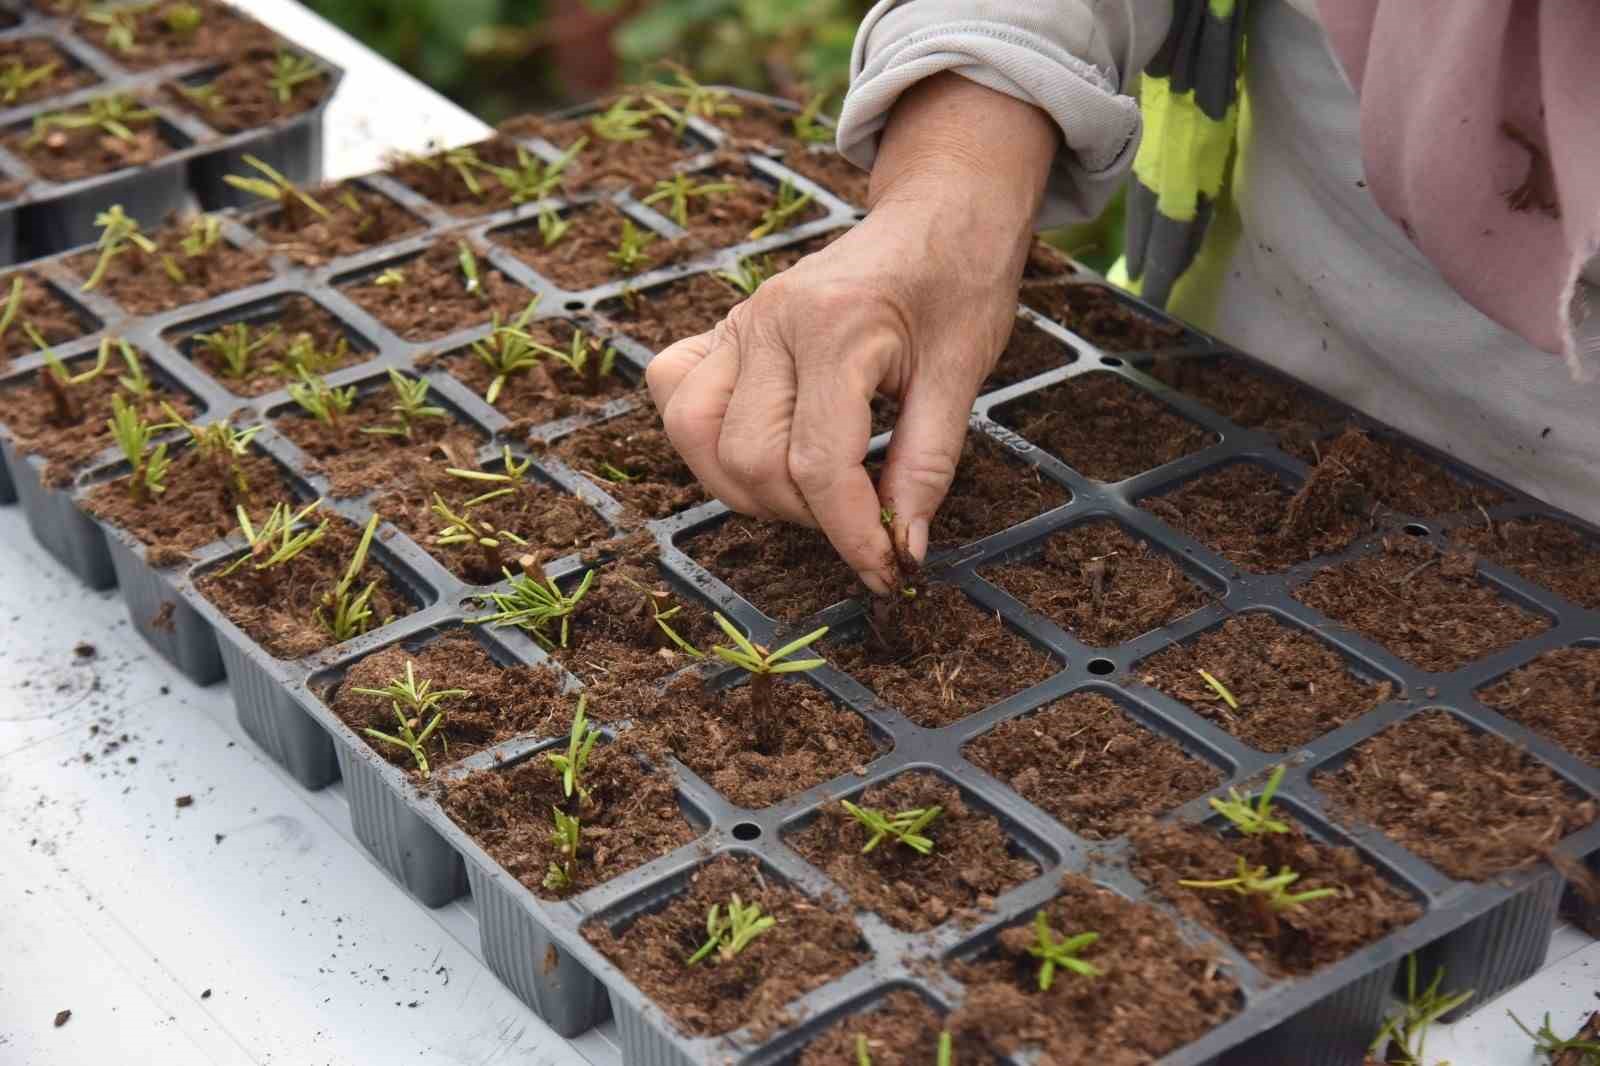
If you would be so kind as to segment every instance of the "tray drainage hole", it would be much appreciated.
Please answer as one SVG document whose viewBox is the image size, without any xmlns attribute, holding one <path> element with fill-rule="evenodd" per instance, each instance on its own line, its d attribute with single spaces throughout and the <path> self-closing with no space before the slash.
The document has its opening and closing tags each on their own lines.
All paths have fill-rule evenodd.
<svg viewBox="0 0 1600 1066">
<path fill-rule="evenodd" d="M 732 827 L 732 835 L 736 840 L 748 842 L 760 838 L 762 832 L 760 827 L 752 822 L 739 822 Z"/>
<path fill-rule="evenodd" d="M 565 302 L 564 308 L 569 311 L 578 311 L 584 309 L 585 303 L 580 300 L 570 300 Z"/>
<path fill-rule="evenodd" d="M 1420 537 L 1429 535 L 1430 531 L 1428 527 L 1419 523 L 1408 523 L 1403 527 L 1403 531 L 1409 535 Z"/>
<path fill-rule="evenodd" d="M 1104 365 L 1114 367 L 1119 367 L 1123 365 L 1123 360 L 1115 356 L 1102 356 L 1101 361 Z"/>
<path fill-rule="evenodd" d="M 1109 675 L 1115 672 L 1116 668 L 1114 661 L 1104 658 L 1094 658 L 1087 663 L 1087 669 L 1089 673 L 1101 676 Z"/>
</svg>

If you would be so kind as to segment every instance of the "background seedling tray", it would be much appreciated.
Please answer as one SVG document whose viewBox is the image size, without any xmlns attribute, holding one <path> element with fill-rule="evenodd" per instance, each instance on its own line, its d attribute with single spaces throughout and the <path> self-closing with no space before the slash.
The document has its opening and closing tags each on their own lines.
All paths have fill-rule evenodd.
<svg viewBox="0 0 1600 1066">
<path fill-rule="evenodd" d="M 1521 747 L 1590 797 L 1600 796 L 1600 772 L 1476 701 L 1480 685 L 1548 650 L 1600 638 L 1600 612 L 1583 610 L 1487 561 L 1478 573 L 1505 595 L 1554 619 L 1548 631 L 1450 673 L 1424 673 L 1295 601 L 1288 591 L 1317 568 L 1377 551 L 1379 534 L 1275 576 L 1249 575 L 1134 504 L 1137 499 L 1243 457 L 1298 478 L 1306 468 L 1264 433 L 1242 429 L 1143 373 L 1152 352 L 1111 353 L 1024 308 L 1018 316 L 1074 350 L 1074 362 L 979 398 L 970 425 L 1072 494 L 1067 504 L 933 560 L 932 571 L 1062 661 L 1051 678 L 942 729 L 922 729 L 832 666 L 806 679 L 868 720 L 886 751 L 865 768 L 756 811 L 733 806 L 684 765 L 670 766 L 699 839 L 631 872 L 559 904 L 542 901 L 504 872 L 398 769 L 380 760 L 321 704 L 320 687 L 362 656 L 397 641 L 417 642 L 476 614 L 468 587 L 392 526 L 383 526 L 374 555 L 416 598 L 414 614 L 302 661 L 281 662 L 261 651 L 194 589 L 195 578 L 240 548 L 236 540 L 207 546 L 179 570 L 151 571 L 140 548 L 109 529 L 111 551 L 136 627 L 193 676 L 214 678 L 225 664 L 245 729 L 310 788 L 345 777 L 357 834 L 391 873 L 421 899 L 437 906 L 471 888 L 478 904 L 485 957 L 502 980 L 565 1034 L 615 1013 L 629 1063 L 784 1062 L 839 1017 L 870 1006 L 892 988 L 914 988 L 943 1010 L 960 1005 L 964 990 L 941 969 L 947 959 L 972 955 L 1053 896 L 1063 874 L 1076 871 L 1166 910 L 1126 868 L 1127 842 L 1081 838 L 963 758 L 963 745 L 991 728 L 1075 691 L 1107 694 L 1132 718 L 1222 771 L 1219 788 L 1169 813 L 1174 820 L 1207 821 L 1206 798 L 1258 782 L 1271 766 L 1288 763 L 1281 804 L 1317 837 L 1352 847 L 1426 906 L 1421 919 L 1310 977 L 1279 981 L 1259 971 L 1219 938 L 1180 919 L 1185 936 L 1216 948 L 1243 991 L 1241 1012 L 1197 1041 L 1162 1058 L 1166 1066 L 1227 1062 L 1359 1063 L 1402 958 L 1420 949 L 1447 966 L 1452 987 L 1477 987 L 1477 1004 L 1534 970 L 1548 941 L 1562 878 L 1545 865 L 1479 884 L 1453 881 L 1371 828 L 1334 820 L 1310 777 L 1390 725 L 1436 708 Z M 783 843 L 783 834 L 821 808 L 915 767 L 943 773 L 1040 865 L 1039 876 L 1005 893 L 980 925 L 905 936 L 867 912 L 857 915 L 871 960 L 797 1001 L 794 1028 L 760 1041 L 744 1030 L 716 1039 L 688 1039 L 581 935 L 587 921 L 616 921 L 664 902 L 714 853 L 745 853 L 806 894 L 840 896 L 825 876 Z M 616 345 L 622 373 L 638 378 L 650 354 L 599 308 L 623 288 L 616 282 L 577 292 L 557 289 L 486 235 L 509 222 L 533 220 L 542 204 L 466 219 L 379 175 L 360 180 L 418 216 L 426 231 L 310 270 L 277 256 L 271 281 L 154 317 L 130 317 L 103 295 L 85 297 L 83 306 L 197 398 L 207 418 L 261 419 L 288 401 L 283 391 L 244 401 L 212 381 L 175 346 L 178 336 L 266 310 L 287 294 L 305 294 L 338 318 L 369 359 L 328 376 L 333 385 L 379 381 L 387 367 L 417 369 L 423 356 L 452 351 L 490 332 L 488 323 L 422 344 L 404 342 L 346 297 L 340 286 L 437 243 L 473 238 L 481 265 L 541 295 L 540 317 L 572 319 Z M 1148 655 L 1249 609 L 1269 610 L 1335 648 L 1359 673 L 1395 682 L 1394 699 L 1286 755 L 1258 752 L 1130 677 L 1129 667 Z M 1171 556 L 1213 595 L 1208 604 L 1170 625 L 1110 648 L 1089 648 L 983 579 L 991 563 L 1030 556 L 1050 534 L 1093 518 L 1109 518 Z M 1207 448 L 1113 485 L 1092 481 L 993 421 L 997 406 L 1088 373 L 1112 374 L 1220 438 Z M 730 616 L 762 643 L 799 629 L 768 617 L 683 553 L 682 539 L 721 520 L 726 509 L 714 502 L 641 527 L 656 540 L 664 573 L 679 590 Z M 653 285 L 735 265 L 740 258 L 838 230 L 860 217 L 858 208 L 795 176 L 827 212 L 814 222 L 633 279 L 644 301 Z M 497 439 L 509 422 L 437 365 L 422 369 L 440 400 L 490 435 L 480 459 L 507 443 L 526 456 L 526 441 Z M 551 460 L 537 460 L 539 474 L 583 499 L 617 532 L 628 531 L 628 514 L 595 483 Z M 309 499 L 327 487 L 294 445 L 269 428 L 256 439 Z M 1442 538 L 1481 515 L 1394 515 L 1389 535 Z M 500 662 L 542 663 L 547 657 L 520 632 L 490 631 L 476 635 Z M 448 771 L 455 775 L 523 756 L 560 738 L 525 736 Z M 536 428 L 545 441 L 646 402 L 636 394 L 593 412 Z M 1509 501 L 1489 511 L 1494 519 L 1546 514 L 1595 534 L 1594 530 L 1500 484 Z M 1192 330 L 1165 354 L 1183 358 L 1246 357 Z M 669 237 L 680 231 L 626 192 L 607 196 L 638 223 Z M 1557 853 L 1578 860 L 1600 850 L 1600 824 L 1561 841 Z M 861 620 L 862 603 L 848 600 L 813 617 L 846 633 Z M 120 471 L 110 454 L 78 480 L 76 497 Z M 749 164 L 775 184 L 788 174 L 780 158 L 747 152 Z M 58 256 L 36 269 L 69 293 L 77 283 Z M 546 568 L 558 580 L 574 576 L 595 560 L 569 555 Z M 150 625 L 160 605 L 178 603 L 177 638 Z M 229 241 L 259 247 L 245 216 L 227 224 Z M 371 513 L 359 497 L 330 508 L 357 524 Z M 710 150 L 723 140 L 717 128 L 695 119 L 690 130 Z M 94 350 L 98 332 L 58 349 L 64 359 Z M 1466 478 L 1493 483 L 1424 448 L 1419 450 Z M 10 379 L 38 367 L 33 355 L 15 362 Z M 1389 433 L 1356 412 L 1344 411 L 1351 423 Z M 1098 285 L 1084 270 L 1061 284 Z M 552 159 L 555 146 L 533 140 L 529 148 Z M 705 154 L 679 165 L 695 169 L 712 162 Z"/>
<path fill-rule="evenodd" d="M 25 158 L 0 147 L 0 181 L 21 183 L 15 198 L 0 200 L 0 265 L 26 261 L 88 243 L 96 239 L 95 214 L 116 203 L 149 229 L 189 203 L 191 195 L 205 211 L 240 205 L 252 199 L 221 180 L 229 173 L 251 173 L 242 161 L 246 154 L 258 156 L 298 183 L 317 182 L 322 176 L 323 115 L 342 78 L 342 71 L 297 43 L 279 39 L 282 48 L 314 58 L 327 75 L 325 94 L 313 108 L 263 126 L 230 134 L 211 128 L 195 113 L 176 105 L 162 87 L 229 68 L 235 56 L 181 60 L 148 69 L 132 69 L 75 30 L 73 19 L 40 12 L 31 5 L 14 0 L 0 6 L 0 22 L 8 13 L 18 21 L 0 30 L 0 42 L 38 38 L 51 42 L 67 60 L 92 72 L 98 80 L 70 92 L 0 109 L 0 132 L 29 127 L 37 115 L 82 107 L 94 98 L 125 93 L 158 112 L 157 127 L 174 150 L 151 162 L 63 183 L 38 175 Z M 250 19 L 244 12 L 232 9 L 237 18 Z"/>
</svg>

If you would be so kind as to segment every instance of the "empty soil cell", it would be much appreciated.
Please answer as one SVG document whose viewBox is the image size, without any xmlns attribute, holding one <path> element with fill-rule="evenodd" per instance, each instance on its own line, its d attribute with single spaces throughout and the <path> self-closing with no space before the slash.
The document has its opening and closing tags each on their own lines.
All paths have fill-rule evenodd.
<svg viewBox="0 0 1600 1066">
<path fill-rule="evenodd" d="M 269 211 L 252 224 L 253 232 L 277 251 L 300 265 L 314 268 L 341 257 L 353 255 L 406 236 L 423 228 L 417 218 L 386 196 L 353 182 L 316 189 L 312 195 L 327 213 L 326 217 L 293 199 L 282 208 Z"/>
<path fill-rule="evenodd" d="M 1458 881 L 1481 881 L 1539 860 L 1560 840 L 1594 822 L 1597 805 L 1532 757 L 1502 739 L 1476 731 L 1445 711 L 1429 711 L 1392 726 L 1358 746 L 1338 768 L 1313 775 L 1313 784 L 1328 797 L 1336 813 L 1377 827 L 1383 834 Z"/>
<path fill-rule="evenodd" d="M 686 279 L 606 302 L 601 308 L 602 314 L 617 324 L 618 329 L 654 353 L 678 341 L 710 331 L 744 298 L 732 286 L 710 275 L 698 274 Z"/>
<path fill-rule="evenodd" d="M 1586 609 L 1600 611 L 1600 547 L 1576 528 L 1554 519 L 1541 517 L 1525 517 L 1463 527 L 1451 533 L 1452 542 L 1476 552 L 1482 557 L 1515 573 L 1531 583 L 1545 588 Z"/>
<path fill-rule="evenodd" d="M 516 207 L 514 192 L 498 179 L 495 168 L 517 168 L 520 162 L 516 143 L 496 137 L 444 152 L 418 156 L 403 156 L 391 162 L 386 174 L 455 215 L 473 216 Z M 524 153 L 529 161 L 540 162 L 536 154 Z"/>
<path fill-rule="evenodd" d="M 858 1041 L 864 1037 L 871 1066 L 925 1066 L 936 1061 L 940 1034 L 945 1025 L 944 1019 L 924 998 L 911 990 L 901 989 L 889 993 L 864 1010 L 850 1015 L 836 1023 L 806 1045 L 800 1054 L 796 1066 L 847 1066 L 858 1062 Z M 964 1039 L 953 1041 L 953 1061 L 964 1066 L 996 1066 L 998 1061 L 990 1050 L 979 1041 Z"/>
<path fill-rule="evenodd" d="M 838 803 L 827 806 L 801 830 L 786 837 L 788 843 L 848 893 L 857 907 L 871 911 L 902 932 L 923 932 L 952 920 L 971 926 L 993 910 L 996 896 L 1040 874 L 1037 864 L 1017 851 L 997 818 L 968 803 L 960 791 L 937 774 L 914 772 L 902 774 L 853 798 L 858 807 L 892 817 L 901 812 L 939 808 L 939 815 L 919 833 L 932 842 L 933 850 L 926 856 L 891 836 L 882 838 L 871 851 L 863 852 L 875 835 Z"/>
<path fill-rule="evenodd" d="M 74 60 L 46 38 L 32 37 L 0 42 L 0 71 L 9 75 L 13 70 L 31 82 L 25 86 L 20 84 L 8 86 L 0 92 L 0 106 L 7 109 L 55 96 L 61 96 L 96 83 L 100 80 L 94 73 Z"/>
<path fill-rule="evenodd" d="M 1102 482 L 1116 482 L 1170 462 L 1217 442 L 1216 435 L 1174 413 L 1156 398 L 1110 373 L 1095 372 L 1065 381 L 1003 406 L 995 412 L 996 420 L 1052 454 L 1084 476 Z"/>
<path fill-rule="evenodd" d="M 319 693 L 329 709 L 362 738 L 379 757 L 420 777 L 417 765 L 409 751 L 366 735 L 366 728 L 397 736 L 398 723 L 392 699 L 364 694 L 357 689 L 384 689 L 392 683 L 404 683 L 408 663 L 419 687 L 426 683 L 436 693 L 457 689 L 467 693 L 442 700 L 433 710 L 445 714 L 440 726 L 423 746 L 431 773 L 436 773 L 479 752 L 516 737 L 556 737 L 568 729 L 575 704 L 574 696 L 562 692 L 561 679 L 549 668 L 497 663 L 479 642 L 461 630 L 453 630 L 416 649 L 397 644 L 365 656 Z M 530 806 L 543 811 L 542 829 L 547 837 L 551 824 L 548 807 Z M 414 729 L 419 732 L 432 720 L 432 711 Z M 548 763 L 540 756 L 540 769 L 548 770 Z"/>
<path fill-rule="evenodd" d="M 274 49 L 280 42 L 268 29 L 214 0 L 194 0 L 194 5 L 200 9 L 201 21 L 191 30 L 176 29 L 166 21 L 165 4 L 131 5 L 123 23 L 131 23 L 133 46 L 125 49 L 112 46 L 108 39 L 111 27 L 92 18 L 92 14 L 79 14 L 73 28 L 125 66 L 141 70 L 179 61 L 203 58 L 229 59 L 253 51 Z M 64 4 L 60 4 L 63 13 L 74 13 Z M 80 10 L 83 5 L 70 5 Z"/>
<path fill-rule="evenodd" d="M 735 515 L 681 542 L 682 550 L 766 614 L 782 622 L 797 622 L 831 605 L 865 592 L 853 571 L 842 561 L 821 532 L 781 522 L 766 522 L 745 516 Z"/>
<path fill-rule="evenodd" d="M 1189 918 L 1218 932 L 1265 972 L 1276 977 L 1306 975 L 1342 959 L 1420 917 L 1422 906 L 1365 862 L 1353 848 L 1325 844 L 1311 839 L 1298 824 L 1289 822 L 1289 833 L 1246 836 L 1191 824 L 1147 823 L 1132 834 L 1134 873 Z M 1289 890 L 1296 893 L 1332 888 L 1337 894 L 1274 911 L 1241 894 L 1225 889 L 1202 889 L 1178 884 L 1182 881 L 1215 881 L 1235 877 L 1241 858 L 1249 868 L 1267 867 L 1274 874 L 1286 868 L 1300 875 Z"/>
<path fill-rule="evenodd" d="M 631 222 L 616 206 L 606 201 L 571 207 L 561 212 L 561 218 L 571 227 L 553 245 L 547 245 L 537 224 L 531 221 L 497 231 L 491 239 L 507 247 L 542 276 L 563 289 L 582 290 L 620 279 L 622 275 L 608 256 L 619 247 L 625 221 Z M 666 265 L 677 258 L 675 245 L 658 237 L 646 245 L 650 270 Z M 650 231 L 637 222 L 632 222 L 635 229 L 649 235 Z"/>
<path fill-rule="evenodd" d="M 642 406 L 636 410 L 564 436 L 550 446 L 550 453 L 574 470 L 589 477 L 595 484 L 637 516 L 659 520 L 706 502 L 707 496 L 667 437 L 654 407 Z"/>
<path fill-rule="evenodd" d="M 1153 351 L 1183 346 L 1186 331 L 1179 326 L 1162 322 L 1141 314 L 1115 296 L 1109 289 L 1098 285 L 1048 283 L 1025 286 L 1021 293 L 1022 302 L 1034 310 L 1060 324 L 1092 344 L 1108 352 Z"/>
<path fill-rule="evenodd" d="M 635 387 L 631 368 L 612 351 L 612 370 L 594 381 L 587 370 L 602 370 L 607 342 L 584 329 L 589 361 L 584 376 L 546 354 L 538 355 L 538 362 L 505 378 L 492 406 L 513 423 L 505 432 L 513 435 L 539 424 L 585 412 L 630 393 Z M 455 350 L 435 360 L 423 357 L 418 366 L 439 366 L 475 393 L 486 398 L 498 375 L 482 353 L 500 357 L 503 336 L 490 336 L 471 346 Z M 564 320 L 531 321 L 522 331 L 535 343 L 569 354 L 574 336 L 581 327 Z"/>
<path fill-rule="evenodd" d="M 179 348 L 215 381 L 237 396 L 256 396 L 282 389 L 298 380 L 294 367 L 304 362 L 294 348 L 309 345 L 319 363 L 318 372 L 328 372 L 369 359 L 371 353 L 352 343 L 340 320 L 307 296 L 296 294 L 282 298 L 269 313 L 219 324 L 206 331 L 191 333 L 178 340 Z M 223 353 L 241 343 L 250 348 L 241 373 L 236 376 Z"/>
<path fill-rule="evenodd" d="M 131 246 L 113 257 L 97 290 L 133 314 L 150 315 L 192 304 L 270 280 L 273 274 L 263 254 L 238 248 L 223 239 L 200 255 L 190 255 L 180 246 L 189 232 L 189 223 L 175 219 L 147 235 L 157 243 L 157 252 L 151 255 Z M 64 264 L 87 283 L 96 267 L 98 252 L 90 250 L 68 257 Z M 182 281 L 175 280 L 165 264 L 168 257 L 181 273 Z"/>
<path fill-rule="evenodd" d="M 0 390 L 0 421 L 16 449 L 24 455 L 37 455 L 47 460 L 42 476 L 47 485 L 62 487 L 100 453 L 116 445 L 109 422 L 114 411 L 113 396 L 122 395 L 148 424 L 166 420 L 159 403 L 165 400 L 186 416 L 195 412 L 188 398 L 168 388 L 146 360 L 141 363 L 153 389 L 149 399 L 137 402 L 121 388 L 117 379 L 127 369 L 120 355 L 111 354 L 103 370 L 86 382 L 54 388 L 45 384 L 46 369 L 40 368 Z M 67 363 L 68 374 L 76 375 L 90 372 L 99 357 L 84 356 Z"/>
<path fill-rule="evenodd" d="M 1193 478 L 1174 489 L 1140 499 L 1139 505 L 1165 522 L 1211 548 L 1241 570 L 1254 573 L 1275 573 L 1295 564 L 1343 550 L 1371 527 L 1355 510 L 1308 508 L 1292 487 L 1268 469 L 1251 463 L 1232 463 Z"/>
<path fill-rule="evenodd" d="M 125 137 L 110 135 L 97 126 L 70 128 L 54 125 L 38 133 L 36 124 L 22 127 L 0 138 L 0 144 L 29 166 L 44 181 L 67 183 L 150 163 L 172 153 L 174 146 L 164 137 L 153 112 L 148 112 L 141 101 L 129 101 L 129 113 L 121 120 L 130 135 Z M 73 109 L 72 114 L 86 114 L 87 103 Z M 147 111 L 144 117 L 133 117 L 142 111 Z"/>
<path fill-rule="evenodd" d="M 1062 880 L 1061 892 L 1040 911 L 1058 940 L 1086 932 L 1099 933 L 1099 939 L 1082 950 L 1081 957 L 1101 972 L 1091 979 L 1058 968 L 1047 991 L 1039 988 L 1040 961 L 1028 951 L 1038 937 L 1032 920 L 1003 930 L 992 947 L 974 959 L 953 964 L 950 969 L 967 987 L 965 1000 L 947 1021 L 956 1034 L 985 1040 L 1004 1053 L 1038 1049 L 1047 1063 L 1093 1063 L 1097 1066 L 1145 1066 L 1204 1035 L 1241 1009 L 1241 995 L 1213 950 L 1188 944 L 1171 918 L 1152 906 L 1135 903 L 1082 877 L 1068 876 Z"/>
<path fill-rule="evenodd" d="M 870 182 L 870 173 L 859 168 L 831 149 L 815 150 L 796 149 L 787 153 L 783 160 L 785 166 L 820 186 L 850 204 L 861 207 L 867 204 Z"/>
<path fill-rule="evenodd" d="M 445 784 L 440 793 L 444 810 L 502 867 L 537 896 L 546 899 L 564 898 L 608 881 L 694 839 L 696 831 L 683 814 L 669 773 L 650 770 L 625 734 L 615 742 L 595 746 L 578 781 L 587 794 L 564 795 L 561 772 L 540 752 L 508 769 L 483 770 Z M 552 835 L 553 807 L 580 820 L 580 841 L 575 857 L 564 856 Z M 561 867 L 565 879 L 552 877 L 552 865 Z M 565 744 L 550 749 L 551 754 L 566 752 Z"/>
<path fill-rule="evenodd" d="M 1492 487 L 1465 481 L 1416 451 L 1394 441 L 1378 438 L 1356 429 L 1348 429 L 1332 443 L 1318 449 L 1320 460 L 1314 465 L 1301 493 L 1312 516 L 1342 510 L 1369 516 L 1382 507 L 1421 517 L 1476 511 L 1505 502 L 1505 495 Z"/>
<path fill-rule="evenodd" d="M 912 721 L 926 728 L 939 728 L 971 715 L 1047 678 L 1058 669 L 1058 662 L 993 615 L 974 605 L 960 590 L 948 585 L 928 585 L 920 589 L 916 600 L 898 612 L 895 625 L 870 629 L 861 640 L 824 644 L 820 650 L 836 667 L 847 672 Z"/>
<path fill-rule="evenodd" d="M 1549 651 L 1477 692 L 1478 699 L 1504 716 L 1522 724 L 1592 766 L 1600 766 L 1600 647 L 1584 646 Z"/>
<path fill-rule="evenodd" d="M 1323 570 L 1292 591 L 1294 598 L 1383 647 L 1414 666 L 1433 673 L 1453 670 L 1550 628 L 1549 619 L 1515 605 L 1477 576 L 1474 556 L 1461 552 L 1441 553 L 1427 542 L 1398 535 L 1386 538 L 1375 554 Z"/>
<path fill-rule="evenodd" d="M 695 869 L 686 886 L 662 908 L 640 915 L 615 930 L 597 921 L 584 928 L 585 935 L 642 993 L 661 1008 L 683 1032 L 696 1036 L 712 1036 L 747 1026 L 761 1035 L 788 1021 L 788 1005 L 801 996 L 863 963 L 870 954 L 851 918 L 826 901 L 813 900 L 762 870 L 754 859 L 722 855 Z M 776 922 L 730 959 L 716 953 L 692 967 L 685 963 L 706 941 L 707 912 L 715 904 L 725 911 L 734 895 Z"/>
<path fill-rule="evenodd" d="M 951 549 L 992 535 L 1067 503 L 1071 493 L 982 433 L 968 432 L 948 494 L 930 523 L 929 542 L 931 549 Z M 876 414 L 885 419 L 895 419 L 900 408 L 890 399 L 879 404 Z M 883 463 L 873 460 L 866 465 L 876 481 L 880 477 Z M 895 501 L 886 499 L 885 505 L 892 507 Z"/>
<path fill-rule="evenodd" d="M 1338 653 L 1299 628 L 1284 624 L 1267 612 L 1254 612 L 1234 617 L 1188 641 L 1170 647 L 1140 662 L 1132 671 L 1139 681 L 1168 695 L 1257 750 L 1277 753 L 1297 748 L 1356 719 L 1395 694 L 1389 682 L 1374 684 L 1355 676 Z M 1226 689 L 1238 706 L 1233 708 L 1204 678 L 1208 673 Z"/>
<path fill-rule="evenodd" d="M 1145 368 L 1150 375 L 1170 387 L 1201 402 L 1240 427 L 1275 434 L 1280 447 L 1311 465 L 1318 461 L 1316 441 L 1343 426 L 1347 419 L 1340 409 L 1287 380 L 1255 370 L 1243 360 L 1223 357 L 1199 359 L 1158 359 Z"/>
<path fill-rule="evenodd" d="M 221 566 L 211 569 L 196 581 L 196 588 L 263 650 L 280 660 L 297 659 L 336 644 L 334 636 L 318 615 L 329 616 L 323 602 L 343 578 L 363 532 L 338 517 L 329 517 L 326 535 L 288 562 L 260 572 L 249 562 L 224 577 Z M 399 582 L 378 564 L 371 553 L 352 587 L 352 596 L 377 583 L 369 604 L 372 613 L 371 630 L 412 612 L 414 604 Z"/>
<path fill-rule="evenodd" d="M 126 476 L 100 485 L 89 492 L 85 506 L 96 516 L 124 530 L 146 546 L 146 561 L 157 567 L 180 564 L 196 549 L 222 540 L 238 531 L 236 508 L 243 505 L 257 524 L 264 520 L 276 503 L 294 504 L 295 496 L 279 465 L 264 454 L 253 450 L 235 465 L 223 457 L 213 461 L 191 445 L 173 445 L 171 466 L 165 479 L 165 491 L 153 500 L 131 496 Z M 242 477 L 246 494 L 242 498 L 232 486 Z"/>
<path fill-rule="evenodd" d="M 1170 623 L 1206 604 L 1207 591 L 1183 574 L 1169 556 L 1132 536 L 1111 520 L 1085 522 L 1047 537 L 1040 556 L 987 569 L 982 575 L 1035 612 L 1044 615 L 1091 647 L 1105 647 L 1118 644 Z"/>
<path fill-rule="evenodd" d="M 526 308 L 535 295 L 509 281 L 489 264 L 482 248 L 472 248 L 478 269 L 478 290 L 469 290 L 467 276 L 462 267 L 460 244 L 447 241 L 435 245 L 420 255 L 394 264 L 389 269 L 398 271 L 402 280 L 395 285 L 377 284 L 377 274 L 345 287 L 344 293 L 403 339 L 415 342 L 432 340 L 474 326 L 488 324 L 497 313 L 502 321 L 509 321 Z"/>
<path fill-rule="evenodd" d="M 10 328 L 0 334 L 0 368 L 11 360 L 33 353 L 37 349 L 23 326 L 30 326 L 49 345 L 59 345 L 81 337 L 97 328 L 97 324 L 65 299 L 50 283 L 29 271 L 0 278 L 0 306 L 9 301 L 16 279 L 20 277 L 23 282 L 22 296 Z"/>
<path fill-rule="evenodd" d="M 1040 711 L 1006 721 L 965 746 L 965 758 L 1004 782 L 1081 837 L 1104 841 L 1128 832 L 1139 820 L 1161 814 L 1214 789 L 1224 779 L 1218 769 L 1187 754 L 1176 743 L 1139 725 L 1108 697 L 1092 692 L 1078 692 L 1056 701 Z"/>
<path fill-rule="evenodd" d="M 1078 355 L 1070 346 L 1033 325 L 1019 320 L 1015 325 L 1006 347 L 1002 352 L 994 369 L 985 380 L 982 388 L 986 391 L 1001 388 L 1076 361 Z"/>
<path fill-rule="evenodd" d="M 541 138 L 560 150 L 566 151 L 581 138 L 587 138 L 587 143 L 563 173 L 562 187 L 568 194 L 591 190 L 613 190 L 637 185 L 645 175 L 664 175 L 671 172 L 676 165 L 708 147 L 691 135 L 678 136 L 665 118 L 656 115 L 643 124 L 646 136 L 632 140 L 609 140 L 595 129 L 592 116 L 563 119 L 537 115 L 522 115 L 502 123 L 497 129 L 504 137 Z M 617 101 L 613 98 L 599 102 L 597 107 L 606 108 Z M 628 106 L 641 107 L 636 98 Z"/>
<path fill-rule="evenodd" d="M 241 57 L 208 79 L 170 84 L 167 88 L 168 97 L 183 110 L 193 115 L 220 133 L 231 134 L 262 128 L 303 113 L 317 106 L 327 96 L 329 79 L 325 72 L 288 87 L 288 100 L 283 99 L 271 82 L 277 65 L 278 52 L 261 51 Z"/>
</svg>

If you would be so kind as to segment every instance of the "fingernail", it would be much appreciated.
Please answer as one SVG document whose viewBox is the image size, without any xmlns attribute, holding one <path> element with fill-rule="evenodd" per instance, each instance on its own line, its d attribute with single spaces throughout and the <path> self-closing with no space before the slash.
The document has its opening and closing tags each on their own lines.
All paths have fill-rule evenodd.
<svg viewBox="0 0 1600 1066">
<path fill-rule="evenodd" d="M 910 521 L 907 527 L 907 539 L 906 548 L 910 555 L 920 563 L 925 559 L 929 536 L 929 523 L 927 519 L 918 518 Z"/>
<path fill-rule="evenodd" d="M 889 594 L 889 587 L 876 572 L 864 572 L 857 576 L 873 595 L 883 596 Z"/>
</svg>

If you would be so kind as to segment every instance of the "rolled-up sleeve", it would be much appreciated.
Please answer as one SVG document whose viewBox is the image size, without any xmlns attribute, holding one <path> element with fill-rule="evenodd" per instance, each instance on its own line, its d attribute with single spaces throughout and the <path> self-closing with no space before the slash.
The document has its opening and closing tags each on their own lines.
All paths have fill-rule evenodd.
<svg viewBox="0 0 1600 1066">
<path fill-rule="evenodd" d="M 1173 0 L 880 0 L 865 17 L 854 42 L 851 85 L 841 110 L 837 146 L 855 164 L 869 170 L 876 156 L 879 136 L 899 95 L 922 79 L 947 70 L 1045 110 L 1061 130 L 1062 148 L 1053 167 L 1040 225 L 1057 225 L 1096 217 L 1131 166 L 1141 129 L 1136 99 L 1124 91 L 1162 43 L 1172 16 Z"/>
</svg>

